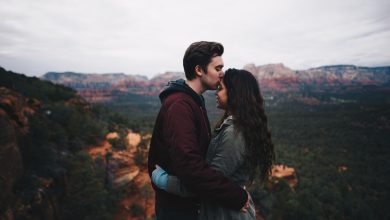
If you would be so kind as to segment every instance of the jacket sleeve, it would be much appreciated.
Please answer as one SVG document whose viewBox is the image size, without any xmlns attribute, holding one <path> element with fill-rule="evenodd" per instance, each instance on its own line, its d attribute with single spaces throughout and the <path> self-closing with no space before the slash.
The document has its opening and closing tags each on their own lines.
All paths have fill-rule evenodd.
<svg viewBox="0 0 390 220">
<path fill-rule="evenodd" d="M 229 177 L 239 168 L 243 165 L 243 157 L 245 149 L 244 141 L 242 135 L 239 133 L 234 133 L 233 126 L 229 126 L 220 133 L 221 137 L 219 137 L 219 141 L 217 147 L 216 145 L 215 153 L 212 157 L 209 163 L 210 167 L 221 172 L 226 176 Z"/>
<path fill-rule="evenodd" d="M 205 159 L 199 149 L 200 144 L 196 135 L 197 133 L 195 114 L 196 110 L 194 106 L 184 100 L 180 100 L 172 104 L 167 110 L 166 125 L 170 125 L 163 131 L 168 143 L 165 143 L 170 146 L 168 149 L 168 153 L 172 161 L 167 170 L 170 173 L 177 176 L 183 184 L 188 189 L 204 199 L 208 199 L 213 200 L 226 207 L 238 210 L 242 208 L 246 202 L 248 196 L 246 191 L 239 186 L 228 179 L 221 173 L 209 167 L 206 163 Z"/>
<path fill-rule="evenodd" d="M 173 194 L 183 197 L 190 197 L 195 196 L 195 194 L 189 191 L 181 182 L 176 176 L 168 175 L 167 183 L 167 187 L 166 191 Z"/>
<path fill-rule="evenodd" d="M 239 168 L 243 165 L 243 157 L 245 149 L 244 140 L 241 134 L 234 132 L 233 127 L 229 127 L 221 131 L 218 144 L 211 159 L 208 164 L 211 168 L 216 170 L 222 172 L 225 177 L 229 177 Z M 186 197 L 194 196 L 194 194 L 187 189 L 176 176 L 168 175 L 167 178 L 167 187 L 166 191 L 179 196 Z"/>
</svg>

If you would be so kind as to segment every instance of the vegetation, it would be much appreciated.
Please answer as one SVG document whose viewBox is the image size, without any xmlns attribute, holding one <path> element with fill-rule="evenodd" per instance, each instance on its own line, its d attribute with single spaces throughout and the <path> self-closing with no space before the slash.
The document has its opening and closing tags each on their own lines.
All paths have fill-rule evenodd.
<svg viewBox="0 0 390 220">
<path fill-rule="evenodd" d="M 28 77 L 24 75 L 20 74 L 16 74 L 12 72 L 7 71 L 0 67 L 0 86 L 2 86 L 18 92 L 22 95 L 29 98 L 35 98 L 44 102 L 52 102 L 68 100 L 76 96 L 76 91 L 70 88 L 60 85 L 56 85 L 52 83 L 47 81 L 43 82 L 36 77 Z"/>
<path fill-rule="evenodd" d="M 114 149 L 119 150 L 123 150 L 127 149 L 129 145 L 127 137 L 127 130 L 125 129 L 117 129 L 118 137 L 116 138 L 108 139 L 108 141 Z"/>
<path fill-rule="evenodd" d="M 388 198 L 390 179 L 387 174 L 390 170 L 389 158 L 390 154 L 389 142 L 390 120 L 390 95 L 388 90 L 377 86 L 355 87 L 341 87 L 335 92 L 331 89 L 321 92 L 314 88 L 309 87 L 302 93 L 279 94 L 265 93 L 266 103 L 266 109 L 277 154 L 277 163 L 295 168 L 299 184 L 294 188 L 290 188 L 285 180 L 280 180 L 271 188 L 265 186 L 257 181 L 250 189 L 256 205 L 267 219 L 389 219 L 390 212 L 385 209 L 390 205 Z M 159 105 L 155 104 L 141 114 L 134 113 L 126 115 L 135 125 L 151 132 L 154 120 L 153 114 L 157 114 Z M 210 120 L 212 125 L 218 120 L 222 112 L 216 109 L 213 92 L 206 92 L 205 97 Z M 121 104 L 110 103 L 106 106 L 119 111 L 133 109 L 123 101 Z M 152 121 L 137 125 L 137 119 L 142 118 L 147 121 L 148 116 Z M 141 165 L 142 155 L 136 155 L 137 160 Z M 150 100 L 141 100 L 137 100 L 146 105 Z"/>
<path fill-rule="evenodd" d="M 136 203 L 131 206 L 131 211 L 133 215 L 133 216 L 138 217 L 143 216 L 145 211 L 144 212 L 144 208 L 140 205 Z"/>
<path fill-rule="evenodd" d="M 291 190 L 286 181 L 280 180 L 273 188 L 264 187 L 262 183 L 256 182 L 251 188 L 251 192 L 256 204 L 262 214 L 268 219 L 390 219 L 390 212 L 385 209 L 390 205 L 388 198 L 390 179 L 387 174 L 390 170 L 389 158 L 390 154 L 389 142 L 390 120 L 390 95 L 388 90 L 376 86 L 356 87 L 340 86 L 336 92 L 331 89 L 317 93 L 318 89 L 308 87 L 304 93 L 291 93 L 287 94 L 265 93 L 266 103 L 266 109 L 277 154 L 277 163 L 295 168 L 299 185 Z M 157 99 L 154 104 L 148 104 L 149 108 L 126 115 L 135 126 L 152 132 L 154 119 L 159 107 Z M 210 120 L 213 126 L 223 113 L 215 107 L 215 100 L 213 92 L 205 92 L 205 98 Z M 136 102 L 107 103 L 107 107 L 119 112 L 132 111 Z M 152 98 L 137 100 L 146 106 Z M 138 163 L 142 164 L 142 155 L 135 155 Z M 140 118 L 146 122 L 139 122 Z M 339 169 L 344 166 L 346 170 Z"/>
<path fill-rule="evenodd" d="M 18 197 L 17 207 L 13 207 L 15 219 L 25 219 L 52 218 L 53 216 L 57 219 L 112 219 L 119 196 L 115 190 L 105 187 L 104 166 L 99 166 L 85 151 L 86 147 L 93 145 L 103 140 L 110 128 L 115 126 L 117 122 L 109 121 L 112 114 L 107 109 L 106 114 L 96 114 L 96 110 L 83 100 L 74 90 L 48 82 L 42 81 L 37 78 L 17 74 L 0 69 L 0 86 L 5 87 L 20 94 L 27 100 L 37 100 L 37 105 L 34 113 L 28 116 L 29 131 L 20 137 L 18 141 L 23 161 L 24 173 L 22 177 L 14 186 L 15 193 Z"/>
<path fill-rule="evenodd" d="M 84 152 L 79 152 L 74 157 L 70 158 L 68 174 L 68 188 L 64 198 L 63 209 L 63 219 L 89 219 L 93 220 L 98 219 L 112 219 L 112 213 L 115 209 L 115 196 L 105 188 L 103 180 L 98 178 L 96 167 L 94 166 L 94 162 L 88 154 Z"/>
<path fill-rule="evenodd" d="M 268 219 L 390 219 L 390 212 L 386 209 L 390 204 L 389 198 L 390 148 L 390 96 L 388 88 L 370 87 L 357 88 L 343 87 L 337 91 L 315 92 L 309 88 L 302 94 L 266 94 L 266 109 L 277 154 L 277 163 L 295 168 L 299 184 L 292 189 L 283 178 L 270 187 L 257 181 L 251 186 L 250 191 L 257 208 Z M 0 85 L 22 94 L 25 98 L 41 100 L 41 104 L 36 113 L 29 117 L 29 131 L 19 142 L 25 168 L 23 178 L 14 186 L 14 191 L 26 205 L 44 196 L 55 203 L 53 212 L 60 219 L 111 219 L 116 209 L 115 204 L 123 195 L 105 185 L 104 164 L 102 157 L 94 161 L 83 151 L 86 147 L 102 140 L 107 132 L 130 128 L 137 132 L 151 133 L 159 105 L 158 97 L 144 97 L 133 95 L 120 97 L 113 102 L 91 106 L 79 97 L 74 90 L 35 78 L 16 74 L 0 69 Z M 205 93 L 211 123 L 215 124 L 221 113 L 215 107 L 213 93 Z M 145 165 L 147 139 L 143 141 L 135 156 L 136 164 Z M 15 219 L 29 219 L 43 211 L 31 205 L 31 210 L 15 215 Z M 130 208 L 135 216 L 145 215 L 145 210 L 138 204 Z M 146 205 L 149 198 L 149 188 L 144 187 L 143 192 Z M 320 102 L 306 102 L 301 100 L 316 100 Z M 52 180 L 49 188 L 47 184 L 48 180 Z M 118 143 L 118 148 L 123 148 L 122 144 Z"/>
<path fill-rule="evenodd" d="M 277 163 L 284 164 L 296 169 L 299 183 L 295 189 L 291 189 L 284 180 L 280 182 L 271 188 L 252 187 L 252 194 L 257 205 L 268 219 L 388 219 L 390 215 L 386 208 L 389 204 L 388 196 L 390 179 L 387 174 L 390 170 L 390 163 L 388 159 L 390 155 L 389 141 L 390 121 L 390 103 L 388 99 L 390 94 L 372 90 L 333 94 L 306 94 L 318 99 L 325 104 L 315 105 L 308 105 L 293 101 L 278 102 L 284 97 L 274 99 L 277 104 L 270 102 L 267 109 L 277 153 Z M 338 103 L 330 103 L 327 101 L 337 99 Z"/>
<path fill-rule="evenodd" d="M 160 106 L 160 102 L 157 96 L 143 96 L 139 95 L 122 93 L 117 94 L 113 94 L 113 100 L 102 104 L 106 108 L 112 110 L 123 124 L 130 128 L 135 132 L 143 132 L 147 131 L 150 133 L 153 128 L 154 123 Z"/>
</svg>

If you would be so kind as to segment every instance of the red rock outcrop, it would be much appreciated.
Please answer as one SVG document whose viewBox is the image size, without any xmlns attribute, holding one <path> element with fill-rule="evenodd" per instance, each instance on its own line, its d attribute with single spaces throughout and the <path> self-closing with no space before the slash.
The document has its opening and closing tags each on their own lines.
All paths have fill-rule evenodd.
<svg viewBox="0 0 390 220">
<path fill-rule="evenodd" d="M 12 189 L 15 182 L 23 175 L 23 163 L 18 141 L 18 137 L 28 131 L 28 120 L 26 116 L 27 114 L 31 114 L 35 111 L 28 105 L 27 100 L 16 93 L 9 90 L 3 87 L 0 87 L 0 149 L 0 213 L 5 213 L 3 217 L 8 218 L 13 213 L 8 210 L 15 204 L 16 197 Z M 34 100 L 29 102 L 33 105 L 40 105 Z"/>
</svg>

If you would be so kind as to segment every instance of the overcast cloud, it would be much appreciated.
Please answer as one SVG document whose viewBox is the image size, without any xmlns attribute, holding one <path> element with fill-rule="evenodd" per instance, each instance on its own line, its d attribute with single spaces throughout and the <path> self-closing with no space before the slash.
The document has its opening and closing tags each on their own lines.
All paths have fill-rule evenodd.
<svg viewBox="0 0 390 220">
<path fill-rule="evenodd" d="M 252 63 L 259 65 L 271 63 L 283 63 L 292 69 L 303 69 L 325 65 L 340 64 L 352 64 L 362 66 L 379 66 L 390 65 L 390 0 L 289 0 L 217 1 L 201 0 L 195 1 L 173 0 L 81 0 L 0 0 L 0 66 L 12 71 L 33 75 L 41 75 L 49 71 L 70 71 L 90 73 L 122 72 L 128 74 L 137 74 L 151 76 L 168 71 L 182 71 L 182 57 L 187 46 L 194 41 L 205 40 L 222 42 L 225 47 L 224 61 L 226 67 L 242 68 L 245 64 Z"/>
</svg>

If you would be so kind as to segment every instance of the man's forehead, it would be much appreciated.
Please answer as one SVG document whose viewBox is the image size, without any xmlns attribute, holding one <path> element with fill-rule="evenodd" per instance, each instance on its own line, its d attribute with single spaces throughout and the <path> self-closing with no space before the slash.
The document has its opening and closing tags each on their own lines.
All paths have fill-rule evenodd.
<svg viewBox="0 0 390 220">
<path fill-rule="evenodd" d="M 216 56 L 212 58 L 210 64 L 214 65 L 215 66 L 224 65 L 223 60 L 221 56 Z"/>
</svg>

